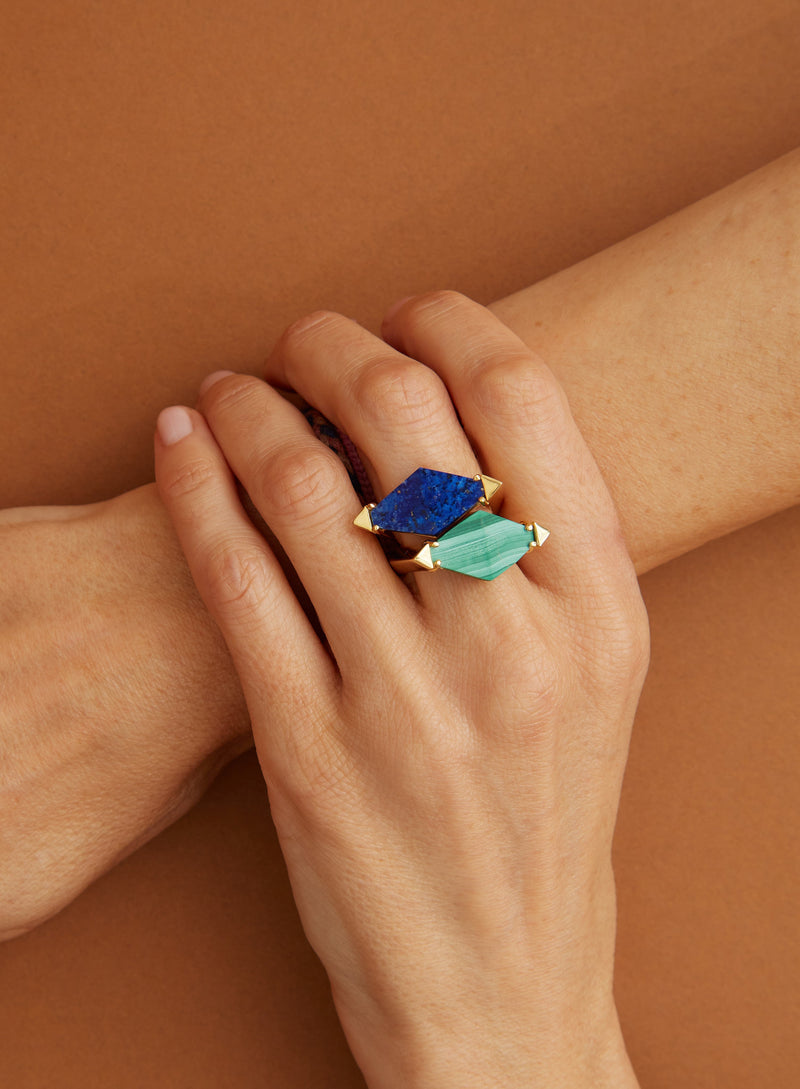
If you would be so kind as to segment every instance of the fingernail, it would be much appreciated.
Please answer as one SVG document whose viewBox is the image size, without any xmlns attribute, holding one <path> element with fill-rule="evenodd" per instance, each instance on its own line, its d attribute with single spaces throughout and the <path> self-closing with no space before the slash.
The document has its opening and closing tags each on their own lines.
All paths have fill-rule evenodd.
<svg viewBox="0 0 800 1089">
<path fill-rule="evenodd" d="M 158 416 L 157 429 L 161 441 L 168 446 L 173 445 L 191 433 L 193 429 L 192 419 L 188 411 L 183 406 L 173 406 L 164 409 Z"/>
<path fill-rule="evenodd" d="M 388 324 L 395 316 L 405 303 L 416 296 L 411 296 L 407 296 L 394 303 L 386 312 L 383 321 L 384 324 Z"/>
<path fill-rule="evenodd" d="M 225 377 L 234 373 L 233 371 L 227 370 L 219 370 L 210 374 L 204 379 L 199 388 L 198 396 L 201 396 L 218 381 Z"/>
</svg>

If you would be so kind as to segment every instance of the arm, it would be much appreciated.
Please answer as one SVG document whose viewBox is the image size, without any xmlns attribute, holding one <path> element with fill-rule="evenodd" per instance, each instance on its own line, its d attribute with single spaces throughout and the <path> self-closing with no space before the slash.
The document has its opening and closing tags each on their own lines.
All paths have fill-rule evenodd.
<svg viewBox="0 0 800 1089">
<path fill-rule="evenodd" d="M 0 657 L 3 663 L 0 714 L 0 938 L 19 933 L 59 910 L 96 877 L 187 810 L 221 766 L 249 743 L 249 723 L 227 651 L 195 591 L 154 484 L 61 518 L 58 509 L 6 512 L 0 520 L 0 547 L 6 579 L 0 599 Z M 572 411 L 616 501 L 629 549 L 639 572 L 798 501 L 800 468 L 799 266 L 800 155 L 797 151 L 594 257 L 492 305 L 496 315 L 547 360 L 567 392 Z M 112 766 L 119 775 L 127 762 L 141 805 L 105 821 L 104 792 L 94 789 Z M 74 835 L 63 837 L 63 815 L 68 804 L 75 814 Z M 86 621 L 73 624 L 76 577 Z M 89 757 L 82 763 L 68 758 L 72 744 L 83 744 Z M 151 736 L 164 750 L 163 760 L 148 760 Z M 54 863 L 31 872 L 29 857 L 51 858 Z M 99 820 L 111 829 L 101 843 L 93 832 Z M 213 676 L 215 700 L 203 698 Z M 38 680 L 35 696 L 28 681 L 32 672 Z M 49 755 L 46 766 L 35 754 L 44 749 Z M 90 722 L 82 709 L 96 708 Z"/>
<path fill-rule="evenodd" d="M 635 568 L 640 574 L 714 539 L 800 502 L 800 237 L 800 150 L 796 150 L 645 230 L 573 266 L 490 305 L 489 309 L 548 362 L 567 394 L 574 417 L 600 467 L 617 506 Z M 159 502 L 152 485 L 149 498 L 156 518 Z M 384 322 L 384 335 L 391 339 L 391 322 Z"/>
<path fill-rule="evenodd" d="M 315 439 L 302 415 L 269 385 L 249 376 L 225 375 L 204 387 L 197 412 L 176 406 L 161 413 L 156 448 L 156 477 L 201 595 L 223 632 L 246 695 L 275 825 L 305 933 L 329 974 L 333 1000 L 351 1048 L 370 1089 L 637 1088 L 613 998 L 615 903 L 611 843 L 629 734 L 649 655 L 646 615 L 612 501 L 551 372 L 500 320 L 465 296 L 438 292 L 405 306 L 397 327 L 420 363 L 393 351 L 351 319 L 324 312 L 294 326 L 269 358 L 266 377 L 311 397 L 363 449 L 377 496 L 423 463 L 472 476 L 480 468 L 460 423 L 482 452 L 481 468 L 506 482 L 508 518 L 519 518 L 532 502 L 553 529 L 553 542 L 506 558 L 509 570 L 422 573 L 410 584 L 397 578 L 373 535 L 353 526 L 353 489 L 341 462 Z M 233 472 L 282 543 L 327 636 L 323 647 L 287 583 L 280 565 L 239 504 Z M 536 392 L 536 418 L 521 410 L 531 389 Z M 485 510 L 468 520 L 479 538 L 487 516 Z"/>
<path fill-rule="evenodd" d="M 575 417 L 616 501 L 630 550 L 640 573 L 711 540 L 797 503 L 800 496 L 800 153 L 796 150 L 722 190 L 589 259 L 495 303 L 490 308 L 549 363 L 565 389 Z"/>
</svg>

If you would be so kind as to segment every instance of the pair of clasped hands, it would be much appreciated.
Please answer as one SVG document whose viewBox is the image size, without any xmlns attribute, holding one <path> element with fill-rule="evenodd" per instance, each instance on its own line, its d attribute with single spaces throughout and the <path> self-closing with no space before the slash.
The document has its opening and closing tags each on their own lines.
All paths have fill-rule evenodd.
<svg viewBox="0 0 800 1089">
<path fill-rule="evenodd" d="M 370 1088 L 636 1087 L 613 1002 L 615 891 L 611 860 L 612 839 L 632 723 L 648 662 L 648 622 L 612 500 L 548 366 L 489 311 L 459 293 L 443 291 L 404 300 L 387 314 L 380 339 L 340 314 L 318 311 L 289 326 L 267 360 L 264 379 L 220 371 L 204 381 L 196 408 L 170 407 L 160 414 L 155 442 L 157 489 L 168 517 L 138 564 L 151 596 L 174 597 L 176 621 L 169 630 L 148 629 L 150 669 L 129 714 L 112 713 L 114 676 L 101 687 L 62 639 L 62 656 L 43 666 L 60 677 L 58 728 L 19 731 L 5 738 L 3 806 L 16 802 L 0 831 L 2 932 L 14 937 L 56 912 L 93 879 L 186 811 L 223 764 L 251 743 L 241 734 L 241 694 L 233 683 L 182 696 L 183 718 L 146 734 L 170 686 L 158 666 L 159 646 L 180 632 L 183 586 L 158 585 L 159 551 L 181 547 L 211 622 L 195 647 L 199 659 L 224 637 L 239 680 L 304 932 L 328 971 L 338 1017 Z M 480 471 L 504 482 L 503 517 L 546 525 L 552 536 L 492 582 L 443 571 L 401 577 L 393 571 L 377 538 L 352 525 L 360 506 L 345 468 L 279 390 L 293 389 L 352 437 L 380 497 L 420 466 L 471 476 Z M 138 617 L 118 608 L 127 588 L 111 575 L 81 596 L 82 646 L 91 631 L 110 658 L 121 639 L 135 660 Z M 79 542 L 74 525 L 101 517 L 93 508 L 45 514 L 43 509 L 7 514 L 0 549 L 23 528 L 35 553 L 56 521 L 63 520 L 64 573 Z M 227 741 L 208 752 L 208 715 L 231 722 Z M 274 535 L 274 547 L 244 511 L 237 479 Z M 13 722 L 22 697 L 12 685 L 6 689 L 3 727 Z M 40 723 L 57 697 L 43 675 Z M 112 541 L 115 504 L 140 501 L 131 492 L 102 513 Z M 13 593 L 4 601 L 8 619 L 15 620 Z M 40 594 L 59 594 L 57 577 Z"/>
</svg>

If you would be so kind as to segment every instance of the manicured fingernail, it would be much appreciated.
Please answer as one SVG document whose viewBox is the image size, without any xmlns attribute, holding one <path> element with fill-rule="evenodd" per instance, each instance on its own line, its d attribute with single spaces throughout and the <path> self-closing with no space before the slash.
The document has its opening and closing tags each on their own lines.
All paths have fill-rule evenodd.
<svg viewBox="0 0 800 1089">
<path fill-rule="evenodd" d="M 158 434 L 162 442 L 168 446 L 176 443 L 191 433 L 193 429 L 192 419 L 188 411 L 183 406 L 173 406 L 164 409 L 158 416 L 157 425 Z"/>
<path fill-rule="evenodd" d="M 386 312 L 383 321 L 384 324 L 388 324 L 403 306 L 407 302 L 414 297 L 413 295 L 411 296 L 407 296 L 394 303 Z"/>
<path fill-rule="evenodd" d="M 198 396 L 201 396 L 218 381 L 225 377 L 234 373 L 233 371 L 227 370 L 219 370 L 210 374 L 204 379 L 199 388 Z"/>
</svg>

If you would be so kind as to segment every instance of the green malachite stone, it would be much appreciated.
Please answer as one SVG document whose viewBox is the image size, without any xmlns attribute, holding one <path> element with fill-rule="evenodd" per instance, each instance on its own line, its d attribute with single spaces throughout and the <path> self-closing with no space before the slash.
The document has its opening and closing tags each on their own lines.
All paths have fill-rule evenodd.
<svg viewBox="0 0 800 1089">
<path fill-rule="evenodd" d="M 519 561 L 528 550 L 534 539 L 533 531 L 526 529 L 523 525 L 484 510 L 479 510 L 461 521 L 440 537 L 435 548 L 431 548 L 431 558 L 443 568 L 486 580 L 492 580 Z"/>
</svg>

